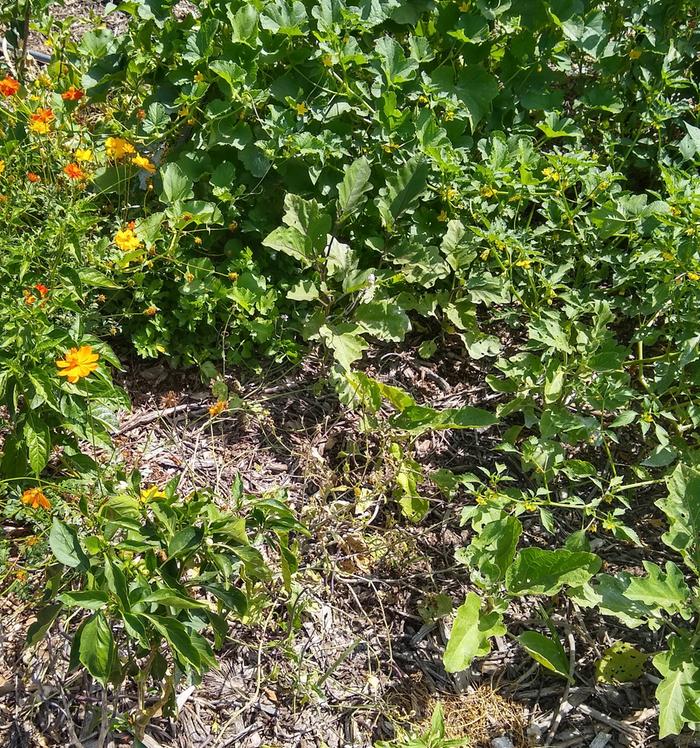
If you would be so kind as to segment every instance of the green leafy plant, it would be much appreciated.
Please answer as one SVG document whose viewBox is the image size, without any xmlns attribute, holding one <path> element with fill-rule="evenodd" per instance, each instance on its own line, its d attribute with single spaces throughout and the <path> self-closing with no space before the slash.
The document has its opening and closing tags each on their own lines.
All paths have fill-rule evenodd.
<svg viewBox="0 0 700 748">
<path fill-rule="evenodd" d="M 137 473 L 105 496 L 82 497 L 77 508 L 64 519 L 54 515 L 48 539 L 55 562 L 48 567 L 45 604 L 28 633 L 28 644 L 36 644 L 59 619 L 73 640 L 69 668 L 82 667 L 105 688 L 133 682 L 138 690 L 138 710 L 128 718 L 129 729 L 140 739 L 149 720 L 160 710 L 176 712 L 175 687 L 182 679 L 199 682 L 203 673 L 217 664 L 214 651 L 228 639 L 228 618 L 251 620 L 262 604 L 261 585 L 270 581 L 273 572 L 261 552 L 264 545 L 280 554 L 283 582 L 289 588 L 297 562 L 290 534 L 305 532 L 280 496 L 259 500 L 244 494 L 239 480 L 233 488 L 232 508 L 222 508 L 212 494 L 202 490 L 184 496 L 178 495 L 176 478 L 161 490 L 156 486 L 140 487 Z M 149 694 L 155 695 L 155 703 L 146 703 Z M 213 647 L 206 635 L 214 636 Z"/>
</svg>

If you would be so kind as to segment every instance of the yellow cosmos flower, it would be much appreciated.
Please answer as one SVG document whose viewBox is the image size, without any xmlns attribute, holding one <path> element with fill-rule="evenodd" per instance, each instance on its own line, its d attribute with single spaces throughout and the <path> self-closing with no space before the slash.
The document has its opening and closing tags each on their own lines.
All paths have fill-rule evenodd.
<svg viewBox="0 0 700 748">
<path fill-rule="evenodd" d="M 32 120 L 29 124 L 29 129 L 37 134 L 44 135 L 48 133 L 51 128 L 51 124 L 49 121 L 37 120 Z"/>
<path fill-rule="evenodd" d="M 142 169 L 151 174 L 155 173 L 156 167 L 148 158 L 138 155 L 131 159 L 132 164 L 133 164 L 139 168 Z"/>
<path fill-rule="evenodd" d="M 108 137 L 105 142 L 105 149 L 108 157 L 114 159 L 118 160 L 130 155 L 135 154 L 135 149 L 133 145 L 124 139 L 116 137 Z"/>
<path fill-rule="evenodd" d="M 80 379 L 86 377 L 98 368 L 97 362 L 99 358 L 98 354 L 94 353 L 91 346 L 87 345 L 78 348 L 72 348 L 65 354 L 65 358 L 55 362 L 59 370 L 57 375 L 66 377 L 70 383 L 76 383 Z"/>
<path fill-rule="evenodd" d="M 117 247 L 123 251 L 130 251 L 138 249 L 142 243 L 131 228 L 128 228 L 117 231 L 114 237 L 114 242 L 117 246 Z"/>
<path fill-rule="evenodd" d="M 33 509 L 43 508 L 43 509 L 47 510 L 51 508 L 51 504 L 40 488 L 31 488 L 24 491 L 21 498 L 21 502 Z"/>
<path fill-rule="evenodd" d="M 75 150 L 75 160 L 78 162 L 91 162 L 93 159 L 93 152 L 89 149 L 79 149 L 81 148 Z"/>
<path fill-rule="evenodd" d="M 166 495 L 158 486 L 154 485 L 140 491 L 140 499 L 144 502 L 149 502 L 154 500 L 166 498 Z"/>
</svg>

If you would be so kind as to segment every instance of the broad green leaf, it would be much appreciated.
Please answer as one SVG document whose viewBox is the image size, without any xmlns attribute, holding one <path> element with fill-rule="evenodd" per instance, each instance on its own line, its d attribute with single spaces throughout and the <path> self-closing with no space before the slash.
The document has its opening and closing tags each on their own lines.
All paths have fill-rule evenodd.
<svg viewBox="0 0 700 748">
<path fill-rule="evenodd" d="M 239 589 L 232 586 L 226 589 L 219 585 L 209 584 L 205 584 L 201 586 L 210 593 L 229 610 L 235 611 L 241 616 L 246 614 L 248 607 L 248 600 L 245 594 Z"/>
<path fill-rule="evenodd" d="M 56 603 L 42 608 L 36 615 L 36 620 L 30 624 L 27 630 L 26 642 L 27 646 L 33 646 L 42 639 L 50 628 L 63 607 L 62 603 Z"/>
<path fill-rule="evenodd" d="M 647 573 L 647 577 L 632 577 L 624 595 L 633 600 L 639 601 L 648 606 L 661 608 L 672 615 L 678 613 L 687 620 L 691 614 L 689 603 L 691 594 L 680 569 L 671 561 L 666 562 L 664 574 L 659 566 L 649 561 L 642 561 L 644 568 Z"/>
<path fill-rule="evenodd" d="M 364 193 L 373 188 L 369 181 L 371 174 L 371 169 L 368 161 L 365 157 L 361 157 L 346 167 L 343 180 L 338 186 L 338 193 L 339 221 L 351 214 L 359 205 L 363 198 Z"/>
<path fill-rule="evenodd" d="M 145 613 L 143 613 L 139 616 L 146 619 L 152 623 L 158 631 L 166 640 L 173 650 L 184 663 L 189 663 L 195 670 L 199 671 L 201 664 L 201 657 L 197 648 L 193 643 L 192 633 L 179 621 L 173 618 L 169 618 Z"/>
<path fill-rule="evenodd" d="M 662 680 L 657 687 L 655 694 L 660 706 L 659 721 L 659 738 L 663 738 L 680 733 L 687 720 L 684 716 L 687 707 L 697 702 L 700 691 L 700 668 L 697 661 L 698 657 L 697 649 L 689 638 L 672 634 L 667 641 L 669 649 L 656 655 L 652 661 L 657 670 L 662 674 Z"/>
<path fill-rule="evenodd" d="M 331 351 L 335 359 L 344 371 L 350 371 L 352 364 L 361 358 L 364 350 L 368 347 L 368 343 L 357 334 L 358 330 L 357 325 L 345 324 L 332 327 L 324 324 L 319 330 L 320 337 Z"/>
<path fill-rule="evenodd" d="M 554 595 L 564 586 L 579 586 L 585 584 L 600 568 L 602 563 L 600 558 L 594 554 L 585 552 L 572 552 L 564 549 L 548 550 L 536 548 L 525 548 L 517 555 L 506 576 L 506 588 L 512 594 L 537 594 Z"/>
<path fill-rule="evenodd" d="M 410 328 L 410 321 L 407 314 L 398 304 L 387 301 L 377 301 L 361 305 L 356 309 L 354 317 L 368 333 L 384 341 L 402 342 Z"/>
<path fill-rule="evenodd" d="M 47 465 L 51 449 L 51 435 L 49 427 L 40 417 L 30 414 L 24 424 L 23 430 L 23 434 L 27 447 L 29 464 L 37 477 Z"/>
<path fill-rule="evenodd" d="M 658 628 L 659 624 L 653 609 L 639 601 L 629 599 L 625 594 L 630 581 L 630 575 L 624 573 L 617 576 L 602 574 L 597 575 L 594 581 L 585 584 L 580 587 L 569 589 L 567 593 L 570 598 L 583 607 L 589 608 L 596 607 L 601 614 L 614 616 L 627 626 L 634 629 L 646 623 L 651 628 Z"/>
<path fill-rule="evenodd" d="M 670 547 L 681 553 L 685 561 L 696 573 L 700 572 L 700 515 L 700 471 L 685 464 L 678 464 L 668 480 L 668 497 L 657 501 L 656 505 L 663 511 L 669 522 L 669 530 L 662 536 L 662 540 Z"/>
<path fill-rule="evenodd" d="M 207 609 L 208 605 L 204 602 L 196 600 L 174 589 L 167 587 L 161 587 L 144 596 L 139 600 L 139 604 L 155 604 L 162 605 L 179 609 Z"/>
<path fill-rule="evenodd" d="M 388 36 L 384 36 L 375 42 L 375 50 L 378 56 L 380 65 L 389 86 L 400 84 L 413 79 L 418 68 L 418 62 L 411 58 L 406 58 L 399 44 L 392 38 Z"/>
<path fill-rule="evenodd" d="M 246 44 L 255 48 L 257 39 L 258 31 L 258 11 L 251 5 L 244 5 L 233 16 L 231 20 L 232 41 Z"/>
<path fill-rule="evenodd" d="M 523 646 L 530 656 L 543 666 L 569 680 L 569 660 L 563 647 L 559 640 L 548 637 L 538 632 L 532 631 L 526 631 L 517 637 L 519 643 Z"/>
<path fill-rule="evenodd" d="M 451 67 L 445 66 L 436 69 L 431 75 L 432 82 L 439 94 L 454 101 L 457 111 L 464 114 L 469 121 L 472 131 L 488 112 L 492 101 L 498 94 L 498 81 L 493 75 L 479 65 L 470 65 L 461 69 L 456 78 Z"/>
<path fill-rule="evenodd" d="M 300 0 L 278 0 L 267 5 L 260 19 L 261 26 L 266 30 L 290 37 L 303 35 L 307 19 L 306 7 Z"/>
<path fill-rule="evenodd" d="M 200 545 L 203 535 L 203 531 L 201 527 L 186 527 L 175 534 L 168 544 L 168 557 L 173 558 L 178 556 L 185 555 Z"/>
<path fill-rule="evenodd" d="M 490 641 L 491 637 L 505 635 L 506 629 L 502 622 L 502 615 L 496 611 L 486 613 L 481 610 L 481 599 L 475 592 L 469 592 L 463 605 L 458 608 L 456 617 L 444 655 L 443 662 L 446 670 L 451 673 L 463 671 L 470 666 L 475 657 L 487 655 L 491 647 Z"/>
<path fill-rule="evenodd" d="M 387 187 L 383 189 L 378 201 L 378 205 L 384 224 L 388 229 L 392 231 L 396 219 L 412 207 L 425 190 L 427 185 L 427 179 L 430 169 L 429 165 L 424 161 L 413 159 L 400 168 L 398 172 L 388 180 Z"/>
<path fill-rule="evenodd" d="M 485 410 L 468 406 L 456 409 L 447 409 L 440 411 L 431 407 L 414 405 L 405 408 L 402 412 L 391 419 L 393 427 L 415 432 L 421 432 L 432 429 L 436 430 L 472 428 L 481 428 L 496 424 L 498 420 L 493 414 Z"/>
<path fill-rule="evenodd" d="M 190 181 L 185 174 L 179 164 L 171 162 L 162 167 L 161 172 L 165 202 L 169 203 L 173 203 L 187 199 L 193 196 Z"/>
<path fill-rule="evenodd" d="M 109 597 L 106 592 L 99 590 L 83 590 L 85 591 L 66 592 L 58 596 L 58 599 L 68 607 L 81 607 L 90 610 L 99 610 L 105 607 L 109 601 Z"/>
<path fill-rule="evenodd" d="M 633 681 L 641 677 L 646 662 L 649 656 L 628 642 L 618 641 L 606 650 L 596 664 L 596 677 L 598 681 L 613 684 Z"/>
<path fill-rule="evenodd" d="M 82 630 L 79 647 L 79 657 L 80 661 L 94 678 L 105 686 L 112 669 L 112 664 L 115 652 L 112 631 L 102 613 L 95 613 L 87 622 Z"/>
<path fill-rule="evenodd" d="M 57 560 L 66 566 L 73 568 L 79 568 L 85 571 L 89 566 L 89 560 L 80 544 L 77 533 L 73 528 L 66 525 L 58 519 L 54 517 L 49 537 L 49 544 L 52 551 Z"/>
</svg>

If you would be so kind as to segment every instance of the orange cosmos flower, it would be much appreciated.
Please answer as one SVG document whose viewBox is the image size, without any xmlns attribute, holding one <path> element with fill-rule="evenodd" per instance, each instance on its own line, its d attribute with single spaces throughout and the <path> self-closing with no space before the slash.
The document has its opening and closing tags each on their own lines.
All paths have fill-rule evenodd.
<svg viewBox="0 0 700 748">
<path fill-rule="evenodd" d="M 46 296 L 48 294 L 49 290 L 46 286 L 40 283 L 39 283 L 34 286 L 34 289 L 38 291 L 40 294 L 42 298 Z"/>
<path fill-rule="evenodd" d="M 209 407 L 208 411 L 210 416 L 213 418 L 221 414 L 224 410 L 228 408 L 228 401 L 217 401 L 216 403 Z"/>
<path fill-rule="evenodd" d="M 61 94 L 61 98 L 65 101 L 69 101 L 76 102 L 80 100 L 85 94 L 84 90 L 79 89 L 72 85 L 65 91 Z"/>
<path fill-rule="evenodd" d="M 97 362 L 99 358 L 98 354 L 93 352 L 91 346 L 86 345 L 79 348 L 71 348 L 65 355 L 64 359 L 56 361 L 59 376 L 66 376 L 70 383 L 76 383 L 82 378 L 86 377 L 98 368 Z"/>
<path fill-rule="evenodd" d="M 43 508 L 43 509 L 48 510 L 51 508 L 51 504 L 40 488 L 31 488 L 24 491 L 21 498 L 22 503 L 33 509 Z"/>
<path fill-rule="evenodd" d="M 25 289 L 23 293 L 25 304 L 29 306 L 33 305 L 36 301 L 36 296 L 31 293 L 30 291 Z"/>
<path fill-rule="evenodd" d="M 71 179 L 76 180 L 85 179 L 87 176 L 86 172 L 82 170 L 78 164 L 74 163 L 70 163 L 64 167 L 63 172 Z"/>
<path fill-rule="evenodd" d="M 0 82 L 0 93 L 2 96 L 9 97 L 14 95 L 19 91 L 20 86 L 19 82 L 10 76 L 5 76 Z"/>
<path fill-rule="evenodd" d="M 36 183 L 40 181 L 41 181 L 41 177 L 35 173 L 31 172 L 27 172 L 27 178 L 29 182 Z"/>
</svg>

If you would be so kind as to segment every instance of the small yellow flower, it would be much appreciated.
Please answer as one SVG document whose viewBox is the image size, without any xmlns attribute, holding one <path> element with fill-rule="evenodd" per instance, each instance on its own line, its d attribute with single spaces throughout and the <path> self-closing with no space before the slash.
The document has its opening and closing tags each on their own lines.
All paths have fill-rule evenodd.
<svg viewBox="0 0 700 748">
<path fill-rule="evenodd" d="M 208 408 L 209 415 L 213 418 L 221 414 L 224 410 L 228 408 L 228 401 L 222 401 L 220 400 Z"/>
<path fill-rule="evenodd" d="M 523 504 L 523 508 L 527 511 L 536 511 L 537 508 L 537 504 L 532 501 L 525 501 Z"/>
<path fill-rule="evenodd" d="M 114 242 L 118 248 L 124 251 L 132 251 L 137 249 L 141 246 L 141 242 L 135 233 L 131 228 L 128 228 L 117 231 L 114 237 Z"/>
<path fill-rule="evenodd" d="M 663 251 L 662 254 L 662 258 L 667 261 L 672 261 L 676 258 L 675 257 L 673 253 L 669 251 Z"/>
<path fill-rule="evenodd" d="M 692 271 L 688 271 L 686 275 L 689 280 L 695 282 L 700 280 L 700 274 L 696 272 Z"/>
<path fill-rule="evenodd" d="M 233 282 L 234 282 L 239 278 L 238 273 L 234 272 L 230 272 L 229 274 L 228 272 L 228 278 Z"/>
<path fill-rule="evenodd" d="M 198 83 L 203 82 L 205 79 L 204 75 L 200 72 L 197 72 L 194 77 L 194 81 Z"/>
<path fill-rule="evenodd" d="M 158 313 L 158 309 L 155 305 L 151 305 L 144 310 L 144 314 L 147 316 L 154 316 Z"/>
<path fill-rule="evenodd" d="M 332 67 L 334 63 L 333 62 L 332 56 L 329 54 L 324 54 L 321 59 L 322 63 L 325 67 Z"/>
<path fill-rule="evenodd" d="M 34 133 L 42 135 L 48 134 L 51 129 L 51 124 L 49 121 L 37 120 L 32 120 L 29 125 L 29 129 L 33 131 Z"/>
<path fill-rule="evenodd" d="M 450 110 L 449 110 L 444 113 L 444 120 L 449 122 L 450 121 L 454 120 L 455 116 L 455 115 L 454 111 Z"/>
<path fill-rule="evenodd" d="M 387 143 L 382 145 L 382 149 L 387 153 L 391 153 L 396 150 L 400 149 L 400 145 L 395 143 L 391 141 Z"/>
<path fill-rule="evenodd" d="M 235 221 L 233 221 L 228 224 L 228 229 L 233 232 L 237 230 L 238 228 L 238 223 Z"/>
<path fill-rule="evenodd" d="M 166 495 L 158 486 L 154 485 L 140 491 L 140 499 L 145 503 L 158 499 L 166 498 Z"/>
<path fill-rule="evenodd" d="M 469 4 L 466 2 L 462 2 L 459 7 L 460 12 L 468 12 L 470 8 Z"/>
<path fill-rule="evenodd" d="M 637 60 L 641 57 L 642 53 L 642 51 L 638 49 L 634 48 L 629 51 L 628 56 L 631 60 Z"/>
<path fill-rule="evenodd" d="M 196 245 L 201 245 L 203 241 L 201 237 L 195 237 L 194 240 L 193 240 Z"/>
<path fill-rule="evenodd" d="M 532 264 L 531 260 L 529 258 L 525 258 L 525 259 L 520 260 L 515 263 L 516 266 L 525 269 L 530 269 Z"/>
<path fill-rule="evenodd" d="M 65 358 L 56 361 L 56 365 L 59 370 L 57 375 L 66 377 L 70 383 L 75 383 L 80 379 L 86 377 L 98 368 L 97 362 L 99 358 L 99 354 L 93 352 L 92 347 L 88 345 L 84 345 L 79 348 L 72 348 L 65 354 Z"/>
<path fill-rule="evenodd" d="M 496 194 L 494 189 L 489 186 L 483 186 L 480 191 L 481 196 L 488 199 L 492 197 Z"/>
<path fill-rule="evenodd" d="M 560 174 L 554 169 L 550 167 L 545 167 L 543 170 L 543 175 L 545 179 L 549 181 L 558 182 L 560 178 Z"/>
<path fill-rule="evenodd" d="M 135 154 L 135 147 L 123 138 L 113 137 L 108 137 L 105 142 L 105 149 L 108 157 L 112 159 L 118 160 L 130 155 Z"/>
<path fill-rule="evenodd" d="M 78 148 L 75 152 L 75 160 L 78 162 L 91 162 L 93 159 L 93 155 L 92 150 L 88 149 L 84 149 Z"/>
<path fill-rule="evenodd" d="M 482 494 L 477 494 L 475 498 L 476 503 L 481 506 L 485 506 L 488 502 L 486 497 Z"/>
<path fill-rule="evenodd" d="M 2 174 L 5 170 L 5 162 L 4 160 L 0 160 L 0 174 Z"/>
<path fill-rule="evenodd" d="M 27 580 L 28 576 L 27 572 L 22 569 L 20 569 L 15 572 L 15 576 L 17 580 L 23 582 Z"/>
<path fill-rule="evenodd" d="M 300 103 L 295 104 L 295 109 L 298 116 L 303 116 L 307 114 L 309 110 L 305 103 L 304 102 L 300 102 Z"/>
<path fill-rule="evenodd" d="M 150 174 L 155 173 L 156 167 L 148 158 L 138 155 L 131 159 L 132 164 L 133 164 L 139 168 L 144 170 Z"/>
<path fill-rule="evenodd" d="M 40 488 L 31 488 L 24 491 L 21 498 L 21 502 L 32 509 L 44 508 L 43 509 L 47 510 L 51 508 L 51 504 Z"/>
<path fill-rule="evenodd" d="M 445 210 L 443 210 L 437 215 L 437 220 L 441 222 L 447 222 L 448 218 L 448 215 Z"/>
<path fill-rule="evenodd" d="M 27 547 L 32 547 L 37 544 L 38 544 L 39 540 L 38 536 L 34 535 L 31 535 L 26 538 L 25 538 L 24 542 Z"/>
<path fill-rule="evenodd" d="M 677 217 L 681 216 L 681 210 L 676 206 L 671 206 L 670 209 L 671 214 L 675 217 Z"/>
<path fill-rule="evenodd" d="M 647 412 L 647 413 L 642 414 L 641 419 L 639 419 L 643 422 L 648 423 L 650 424 L 654 422 L 654 419 L 652 414 Z"/>
<path fill-rule="evenodd" d="M 427 106 L 429 103 L 429 98 L 424 95 L 420 95 L 417 100 L 418 104 L 421 106 Z"/>
</svg>

